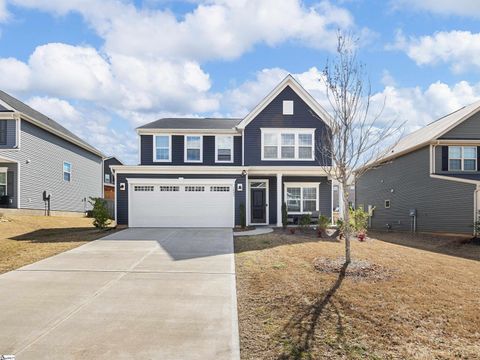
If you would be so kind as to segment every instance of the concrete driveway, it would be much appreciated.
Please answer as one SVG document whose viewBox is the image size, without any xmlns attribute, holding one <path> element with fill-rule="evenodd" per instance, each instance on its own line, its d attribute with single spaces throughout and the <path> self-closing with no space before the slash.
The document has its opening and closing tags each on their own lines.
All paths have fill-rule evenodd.
<svg viewBox="0 0 480 360">
<path fill-rule="evenodd" d="M 128 229 L 69 251 L 0 276 L 0 354 L 15 354 L 17 360 L 30 359 L 239 359 L 239 349 L 232 231 L 228 229 Z"/>
</svg>

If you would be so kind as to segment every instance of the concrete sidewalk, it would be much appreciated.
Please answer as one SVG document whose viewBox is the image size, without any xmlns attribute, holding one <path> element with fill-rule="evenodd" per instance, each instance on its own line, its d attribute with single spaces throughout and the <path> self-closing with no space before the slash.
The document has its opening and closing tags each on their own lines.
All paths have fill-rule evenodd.
<svg viewBox="0 0 480 360">
<path fill-rule="evenodd" d="M 239 359 L 239 348 L 232 230 L 228 229 L 128 229 L 102 239 L 0 276 L 0 354 L 16 354 L 16 359 Z"/>
</svg>

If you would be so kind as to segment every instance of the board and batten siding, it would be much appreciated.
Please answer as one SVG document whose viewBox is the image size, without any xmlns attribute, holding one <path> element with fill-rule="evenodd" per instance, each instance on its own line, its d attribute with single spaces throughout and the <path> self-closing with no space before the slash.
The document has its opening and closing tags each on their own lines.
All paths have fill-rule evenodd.
<svg viewBox="0 0 480 360">
<path fill-rule="evenodd" d="M 472 233 L 473 229 L 474 205 L 474 197 L 475 185 L 439 179 L 431 178 L 429 164 L 429 146 L 423 148 L 395 159 L 388 163 L 370 170 L 357 180 L 356 197 L 356 204 L 367 209 L 369 205 L 376 206 L 371 221 L 372 229 L 386 230 L 389 223 L 393 230 L 408 231 L 412 230 L 412 220 L 409 214 L 409 209 L 417 209 L 417 231 L 424 232 Z M 385 208 L 385 200 L 390 200 L 390 208 Z"/>
<path fill-rule="evenodd" d="M 124 225 L 128 225 L 128 183 L 127 178 L 158 179 L 177 179 L 180 177 L 187 179 L 235 179 L 235 185 L 233 190 L 235 191 L 235 225 L 240 225 L 240 204 L 246 204 L 246 195 L 245 177 L 238 175 L 212 174 L 140 174 L 130 174 L 117 173 L 116 178 L 116 190 L 117 224 Z M 242 191 L 237 191 L 237 185 L 242 183 Z M 123 182 L 125 185 L 125 190 L 121 190 L 120 186 Z M 202 211 L 200 204 L 199 205 L 199 211 Z M 169 206 L 169 204 L 165 204 L 165 206 Z"/>
<path fill-rule="evenodd" d="M 0 122 L 4 122 L 6 125 L 6 143 L 2 144 L 1 142 L 0 145 L 0 149 L 7 149 L 14 148 L 16 145 L 17 140 L 16 139 L 16 131 L 17 121 L 15 120 L 0 120 Z"/>
<path fill-rule="evenodd" d="M 184 135 L 172 135 L 172 162 L 153 162 L 153 135 L 140 135 L 141 155 L 141 165 L 175 165 L 204 166 L 238 166 L 242 165 L 242 140 L 241 136 L 234 136 L 234 163 L 219 163 L 215 162 L 215 136 L 211 135 L 203 135 L 203 162 L 185 162 L 184 141 Z"/>
<path fill-rule="evenodd" d="M 294 166 L 302 166 L 331 165 L 331 159 L 323 159 L 320 146 L 321 140 L 327 136 L 328 127 L 313 111 L 293 89 L 288 86 L 259 113 L 246 127 L 244 133 L 245 159 L 245 165 Z M 262 151 L 261 146 L 261 128 L 315 128 L 315 142 L 314 147 L 315 157 L 314 161 L 288 160 L 261 161 L 261 155 Z M 294 115 L 283 115 L 283 100 L 294 100 Z"/>
<path fill-rule="evenodd" d="M 5 150 L 0 153 L 6 157 L 18 161 L 20 165 L 20 207 L 27 209 L 44 209 L 43 190 L 51 194 L 51 210 L 58 211 L 82 212 L 92 207 L 88 204 L 89 197 L 100 197 L 102 193 L 102 158 L 22 119 L 21 128 L 21 144 L 19 150 Z M 63 181 L 63 164 L 64 160 L 72 164 L 72 173 L 71 182 Z"/>
</svg>

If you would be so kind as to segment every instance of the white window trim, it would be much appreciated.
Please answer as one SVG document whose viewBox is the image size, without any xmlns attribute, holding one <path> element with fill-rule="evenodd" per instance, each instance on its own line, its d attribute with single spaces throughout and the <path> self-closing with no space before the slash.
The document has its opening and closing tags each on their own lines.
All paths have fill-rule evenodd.
<svg viewBox="0 0 480 360">
<path fill-rule="evenodd" d="M 388 199 L 384 201 L 384 207 L 385 209 L 389 209 L 391 206 L 391 200 Z M 388 202 L 388 207 L 387 205 Z"/>
<path fill-rule="evenodd" d="M 248 220 L 249 224 L 256 225 L 268 225 L 269 223 L 269 212 L 270 214 L 269 207 L 269 180 L 267 179 L 248 179 L 249 191 L 247 195 L 247 196 L 250 200 L 251 194 L 251 191 L 255 189 L 260 189 L 258 188 L 253 188 L 249 185 L 254 182 L 260 182 L 265 184 L 265 187 L 259 188 L 261 189 L 265 189 L 266 195 L 266 200 L 265 205 L 266 203 L 265 213 L 266 221 L 263 223 L 253 223 L 250 218 Z M 249 209 L 248 214 L 248 216 L 252 217 L 251 210 L 252 209 Z M 248 206 L 252 206 L 250 201 Z"/>
<path fill-rule="evenodd" d="M 309 188 L 316 187 L 316 206 L 315 211 L 319 211 L 320 198 L 319 194 L 320 192 L 319 188 L 321 183 L 319 182 L 308 182 L 300 183 L 284 182 L 284 202 L 287 203 L 287 188 L 301 188 L 300 199 L 300 212 L 292 212 L 287 210 L 289 214 L 294 215 L 311 214 L 311 211 L 303 211 L 303 188 Z"/>
<path fill-rule="evenodd" d="M 203 135 L 193 134 L 187 134 L 189 135 L 184 135 L 184 162 L 187 163 L 202 163 L 203 161 Z M 200 159 L 198 160 L 187 160 L 187 137 L 200 137 Z"/>
<path fill-rule="evenodd" d="M 156 134 L 154 135 L 153 136 L 153 162 L 171 162 L 172 160 L 172 138 L 171 134 Z M 169 155 L 168 159 L 157 159 L 157 153 L 156 148 L 157 148 L 156 144 L 157 136 L 168 137 L 169 141 Z"/>
<path fill-rule="evenodd" d="M 261 128 L 261 160 L 264 161 L 315 161 L 315 128 Z M 295 134 L 295 154 L 294 158 L 281 158 L 281 134 Z M 307 159 L 299 158 L 299 134 L 307 134 L 312 135 L 312 157 Z M 265 158 L 264 149 L 264 140 L 265 134 L 277 134 L 277 158 Z"/>
<path fill-rule="evenodd" d="M 62 180 L 66 182 L 72 182 L 72 171 L 73 167 L 71 163 L 72 162 L 64 161 L 63 160 L 62 169 Z M 66 181 L 64 175 L 65 173 L 69 173 L 70 174 L 70 178 L 69 181 Z M 65 164 L 69 164 L 70 166 L 70 172 L 66 172 L 65 169 Z"/>
<path fill-rule="evenodd" d="M 215 162 L 218 163 L 233 163 L 234 161 L 234 137 L 230 135 L 219 135 L 215 136 Z M 216 140 L 220 137 L 226 137 L 231 138 L 232 147 L 231 148 L 231 160 L 227 161 L 222 160 L 218 160 L 218 149 L 219 151 L 218 145 L 218 141 Z"/>
<path fill-rule="evenodd" d="M 449 145 L 448 148 L 448 171 L 453 171 L 472 172 L 476 172 L 478 168 L 477 157 L 478 157 L 477 150 L 477 146 L 469 145 Z M 465 158 L 464 155 L 464 148 L 466 147 L 471 147 L 475 149 L 475 157 L 473 158 Z M 460 158 L 451 158 L 450 155 L 450 147 L 459 147 L 460 149 L 461 155 L 460 153 Z M 473 170 L 465 170 L 464 167 L 464 160 L 474 160 L 475 162 L 475 169 Z M 450 160 L 460 160 L 461 165 L 461 169 L 455 169 L 451 170 L 450 167 Z"/>
<path fill-rule="evenodd" d="M 5 183 L 0 183 L 0 185 L 6 186 L 5 187 L 5 194 L 8 195 L 8 168 L 6 167 L 1 167 L 0 169 L 0 173 L 4 173 L 5 175 Z"/>
</svg>

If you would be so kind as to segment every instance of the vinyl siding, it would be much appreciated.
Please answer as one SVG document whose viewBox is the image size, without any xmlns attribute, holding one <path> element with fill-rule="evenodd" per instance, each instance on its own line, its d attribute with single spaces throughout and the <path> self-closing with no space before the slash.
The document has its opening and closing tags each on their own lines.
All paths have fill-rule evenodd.
<svg viewBox="0 0 480 360">
<path fill-rule="evenodd" d="M 477 113 L 454 128 L 439 138 L 442 139 L 480 139 L 480 113 Z"/>
<path fill-rule="evenodd" d="M 4 144 L 0 144 L 0 149 L 10 149 L 15 147 L 16 145 L 16 120 L 0 120 L 0 122 L 6 122 L 6 143 Z"/>
<path fill-rule="evenodd" d="M 21 130 L 21 146 L 19 150 L 5 150 L 0 153 L 6 157 L 19 161 L 20 165 L 20 179 L 21 193 L 20 204 L 22 208 L 33 209 L 44 209 L 43 191 L 46 191 L 52 195 L 51 202 L 51 210 L 81 212 L 92 207 L 87 203 L 83 202 L 85 198 L 102 196 L 102 158 L 87 151 L 22 119 Z M 63 177 L 63 161 L 71 162 L 72 166 L 72 177 L 71 182 L 64 182 Z"/>
<path fill-rule="evenodd" d="M 286 87 L 283 91 L 262 110 L 247 126 L 244 133 L 245 138 L 244 142 L 245 150 L 245 165 L 300 166 L 331 165 L 331 160 L 322 158 L 319 144 L 325 137 L 328 129 L 325 123 L 316 116 L 313 111 L 297 94 L 292 88 Z M 311 161 L 261 161 L 261 128 L 315 128 L 315 140 L 316 144 L 314 144 L 315 160 Z M 283 115 L 283 100 L 294 100 L 294 115 Z"/>
<path fill-rule="evenodd" d="M 234 163 L 215 163 L 215 136 L 211 135 L 207 135 L 203 136 L 203 163 L 192 163 L 184 161 L 184 135 L 172 135 L 172 162 L 153 162 L 153 135 L 141 135 L 141 165 L 169 165 L 214 166 L 240 166 L 242 163 L 242 140 L 241 136 L 234 136 Z"/>
<path fill-rule="evenodd" d="M 429 176 L 429 147 L 425 147 L 416 151 L 393 160 L 389 163 L 369 171 L 357 180 L 356 201 L 357 206 L 363 205 L 366 210 L 369 204 L 376 207 L 372 220 L 372 228 L 386 230 L 386 224 L 390 224 L 393 230 L 411 231 L 411 219 L 409 215 L 409 209 L 417 209 L 417 232 L 438 232 L 471 233 L 473 220 L 475 185 L 445 180 L 434 179 Z M 384 200 L 391 200 L 391 206 L 388 210 L 384 208 Z"/>
<path fill-rule="evenodd" d="M 173 174 L 125 174 L 117 173 L 117 186 L 116 190 L 117 196 L 117 223 L 123 225 L 128 225 L 128 185 L 127 178 L 163 179 L 177 179 L 182 176 L 186 179 L 236 179 L 235 188 L 235 224 L 240 226 L 240 204 L 246 204 L 245 193 L 246 186 L 245 185 L 245 177 L 232 175 L 223 175 L 217 174 L 213 175 Z M 126 190 L 120 190 L 120 183 L 126 183 Z M 236 189 L 238 184 L 242 184 L 243 188 L 243 191 L 237 191 Z M 201 211 L 201 207 L 199 207 L 199 211 Z"/>
</svg>

